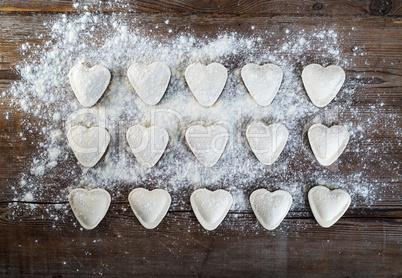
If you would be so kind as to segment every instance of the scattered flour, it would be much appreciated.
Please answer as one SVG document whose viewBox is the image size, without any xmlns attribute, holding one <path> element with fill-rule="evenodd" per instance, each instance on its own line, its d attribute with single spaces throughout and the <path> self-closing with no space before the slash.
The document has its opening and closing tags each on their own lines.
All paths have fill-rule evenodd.
<svg viewBox="0 0 402 278">
<path fill-rule="evenodd" d="M 32 202 L 34 200 L 33 196 L 31 192 L 27 192 L 29 193 L 26 193 L 24 197 L 24 201 L 28 202 Z"/>
<path fill-rule="evenodd" d="M 345 189 L 351 194 L 353 206 L 370 205 L 376 197 L 370 193 L 376 181 L 366 179 L 361 173 L 352 171 L 342 155 L 338 164 L 328 168 L 321 167 L 315 160 L 306 140 L 306 131 L 314 122 L 337 123 L 347 126 L 352 138 L 345 152 L 376 152 L 376 149 L 363 149 L 358 143 L 365 139 L 365 124 L 359 121 L 359 109 L 352 106 L 352 97 L 359 82 L 348 78 L 335 100 L 323 109 L 316 108 L 307 97 L 300 79 L 302 69 L 309 63 L 336 64 L 347 70 L 353 68 L 353 61 L 342 53 L 344 38 L 331 28 L 294 31 L 289 28 L 283 30 L 279 40 L 271 31 L 260 31 L 252 25 L 253 34 L 247 37 L 231 31 L 223 31 L 213 37 L 195 37 L 191 31 L 177 32 L 168 19 L 154 29 L 139 22 L 129 22 L 114 15 L 82 13 L 77 15 L 63 15 L 57 20 L 46 23 L 52 38 L 45 45 L 47 49 L 37 50 L 37 46 L 24 44 L 21 49 L 29 58 L 17 68 L 22 78 L 10 90 L 20 108 L 30 120 L 24 120 L 22 138 L 37 136 L 34 140 L 37 151 L 28 157 L 31 168 L 30 173 L 21 173 L 19 186 L 15 186 L 15 199 L 30 201 L 48 200 L 49 195 L 56 202 L 65 203 L 69 188 L 96 187 L 106 188 L 112 195 L 112 201 L 127 200 L 128 192 L 133 188 L 141 186 L 167 189 L 173 196 L 173 209 L 189 209 L 189 196 L 195 188 L 206 187 L 211 189 L 224 188 L 234 195 L 234 211 L 249 209 L 248 196 L 256 188 L 281 189 L 291 192 L 294 200 L 292 211 L 307 210 L 306 193 L 313 185 L 324 184 Z M 135 61 L 145 62 L 164 61 L 171 67 L 172 77 L 166 93 L 160 103 L 153 107 L 146 106 L 131 88 L 126 75 L 127 69 Z M 220 62 L 229 70 L 227 83 L 218 101 L 210 109 L 199 105 L 189 90 L 184 78 L 184 71 L 188 65 L 196 61 L 205 63 Z M 104 127 L 110 132 L 112 140 L 105 156 L 93 169 L 82 169 L 67 144 L 66 133 L 69 127 L 77 123 Z M 91 66 L 99 64 L 108 68 L 112 74 L 111 84 L 99 103 L 94 108 L 82 108 L 76 99 L 68 82 L 67 72 L 78 62 L 84 62 Z M 186 128 L 197 123 L 225 125 L 230 134 L 229 142 L 221 158 L 213 168 L 206 168 L 197 161 L 185 142 L 184 136 Z M 285 124 L 289 131 L 289 140 L 278 160 L 271 166 L 262 165 L 253 155 L 245 139 L 245 128 L 253 121 L 275 122 Z M 157 165 L 150 169 L 142 168 L 129 150 L 125 137 L 126 130 L 134 124 L 162 126 L 168 130 L 170 138 L 166 151 Z M 272 104 L 267 107 L 258 106 L 245 89 L 240 76 L 240 68 L 249 62 L 260 63 L 274 63 L 280 66 L 284 73 L 282 84 Z M 164 35 L 153 35 L 163 24 L 169 25 Z M 74 7 L 83 10 L 88 9 L 75 2 Z M 365 54 L 357 48 L 355 54 Z M 382 162 L 387 167 L 399 167 Z M 399 120 L 390 116 L 390 122 Z M 353 117 L 343 116 L 345 112 Z"/>
</svg>

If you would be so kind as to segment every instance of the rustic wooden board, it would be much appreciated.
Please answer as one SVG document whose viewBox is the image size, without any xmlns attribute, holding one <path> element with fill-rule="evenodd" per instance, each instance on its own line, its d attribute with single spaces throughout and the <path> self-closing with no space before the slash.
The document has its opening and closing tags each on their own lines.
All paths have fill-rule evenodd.
<svg viewBox="0 0 402 278">
<path fill-rule="evenodd" d="M 3 204 L 0 208 L 3 236 L 0 256 L 2 265 L 0 272 L 3 276 L 49 276 L 53 275 L 81 277 L 105 275 L 106 276 L 129 275 L 171 277 L 183 276 L 286 277 L 316 276 L 321 277 L 355 276 L 364 277 L 381 277 L 400 273 L 400 249 L 401 219 L 391 219 L 342 218 L 337 225 L 328 230 L 321 229 L 312 219 L 285 219 L 286 228 L 268 232 L 257 225 L 255 217 L 251 214 L 230 214 L 218 229 L 212 232 L 207 232 L 200 227 L 193 214 L 188 212 L 170 212 L 156 230 L 147 231 L 133 217 L 125 205 L 114 204 L 109 211 L 107 216 L 94 231 L 80 231 L 73 216 L 60 223 L 47 217 L 47 209 L 52 209 L 52 205 L 44 205 L 33 215 L 23 212 L 23 207 L 28 204 L 20 204 L 21 213 L 20 220 L 16 221 L 7 220 L 8 214 L 14 213 Z"/>
<path fill-rule="evenodd" d="M 210 1 L 188 0 L 162 0 L 158 1 L 154 0 L 139 0 L 117 1 L 111 5 L 105 1 L 101 4 L 93 4 L 97 1 L 86 0 L 84 1 L 62 0 L 55 0 L 49 1 L 33 0 L 29 1 L 19 0 L 3 0 L 0 4 L 0 11 L 31 11 L 40 12 L 44 11 L 57 12 L 94 11 L 113 12 L 135 12 L 158 13 L 208 13 L 231 14 L 259 14 L 282 15 L 328 15 L 332 16 L 349 15 L 400 16 L 402 13 L 402 2 L 399 0 L 349 0 L 337 1 L 325 0 L 319 1 L 311 0 L 299 1 L 295 0 L 289 1 L 273 0 L 269 1 L 263 0 L 256 0 L 252 1 L 248 0 L 233 1 L 229 0 Z M 79 7 L 74 7 L 74 3 L 79 3 Z"/>
<path fill-rule="evenodd" d="M 185 192 L 183 197 L 175 197 L 174 202 L 183 201 L 181 206 L 173 205 L 166 218 L 156 230 L 148 231 L 142 228 L 129 209 L 126 198 L 129 188 L 120 196 L 114 196 L 112 207 L 97 229 L 90 231 L 82 231 L 65 202 L 60 209 L 55 209 L 53 198 L 72 181 L 60 180 L 55 172 L 54 178 L 41 181 L 49 187 L 42 200 L 33 202 L 13 202 L 13 190 L 9 187 L 16 184 L 19 174 L 30 169 L 27 160 L 42 137 L 34 131 L 24 142 L 17 134 L 22 131 L 21 122 L 26 115 L 16 107 L 10 106 L 10 99 L 2 98 L 0 107 L 1 120 L 8 113 L 10 121 L 0 120 L 0 274 L 5 277 L 36 276 L 97 276 L 101 273 L 108 276 L 127 275 L 158 276 L 324 276 L 328 277 L 351 276 L 402 276 L 401 256 L 402 220 L 402 185 L 399 167 L 385 168 L 380 166 L 402 161 L 400 125 L 402 97 L 402 36 L 401 1 L 270 1 L 193 1 L 131 1 L 125 11 L 152 12 L 157 14 L 122 14 L 126 19 L 140 18 L 144 28 L 164 22 L 168 16 L 171 25 L 179 31 L 190 27 L 197 34 L 216 35 L 217 28 L 235 30 L 242 34 L 249 34 L 252 26 L 261 29 L 274 26 L 296 30 L 317 26 L 331 26 L 348 38 L 343 44 L 345 57 L 351 57 L 356 44 L 368 54 L 353 59 L 354 64 L 345 69 L 350 82 L 361 76 L 352 105 L 360 109 L 359 117 L 362 121 L 372 118 L 370 106 L 382 104 L 382 113 L 371 124 L 371 134 L 358 144 L 363 148 L 373 147 L 377 152 L 367 154 L 366 168 L 362 169 L 360 160 L 351 149 L 343 155 L 340 171 L 347 176 L 359 171 L 366 178 L 373 180 L 372 187 L 379 197 L 370 204 L 351 208 L 337 224 L 329 229 L 323 229 L 316 224 L 308 207 L 291 211 L 282 227 L 272 232 L 263 230 L 250 210 L 232 212 L 215 232 L 205 232 L 194 218 L 188 199 L 190 192 Z M 25 59 L 19 49 L 20 44 L 28 42 L 41 45 L 50 38 L 42 23 L 56 18 L 60 15 L 42 12 L 73 12 L 72 1 L 7 1 L 0 2 L 0 11 L 11 11 L 0 15 L 0 91 L 6 90 L 13 81 L 21 77 L 12 69 Z M 355 115 L 347 109 L 339 114 L 342 119 L 352 120 Z M 391 115 L 398 115 L 396 122 L 385 125 L 385 119 Z M 102 7 L 105 12 L 123 11 L 122 7 Z M 211 15 L 206 13 L 223 13 L 227 15 Z M 356 32 L 347 33 L 354 25 Z M 33 33 L 44 35 L 39 40 Z M 34 211 L 28 208 L 32 205 L 38 206 Z M 309 165 L 313 171 L 319 165 Z M 17 11 L 32 11 L 35 13 L 21 13 Z M 166 33 L 162 26 L 158 32 Z M 174 13 L 192 13 L 179 15 Z"/>
</svg>

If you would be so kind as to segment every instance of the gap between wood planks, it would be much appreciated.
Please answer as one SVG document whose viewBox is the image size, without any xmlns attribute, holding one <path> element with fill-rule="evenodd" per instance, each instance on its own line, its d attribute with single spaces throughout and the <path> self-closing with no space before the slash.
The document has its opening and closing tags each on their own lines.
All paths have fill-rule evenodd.
<svg viewBox="0 0 402 278">
<path fill-rule="evenodd" d="M 320 18 L 343 19 L 341 18 L 350 19 L 356 18 L 365 19 L 371 19 L 388 21 L 392 21 L 397 24 L 402 24 L 401 15 L 386 16 L 364 15 L 359 16 L 353 15 L 339 15 L 319 14 L 315 15 L 305 14 L 286 14 L 286 15 L 278 13 L 258 13 L 252 14 L 234 13 L 230 14 L 224 13 L 201 13 L 193 12 L 179 13 L 157 12 L 136 12 L 118 11 L 120 12 L 112 11 L 91 11 L 93 12 L 70 11 L 66 12 L 62 11 L 5 11 L 0 8 L 0 17 L 3 15 L 29 16 L 52 15 L 64 14 L 75 15 L 88 13 L 109 15 L 118 14 L 122 14 L 130 16 L 143 16 L 164 17 L 162 18 L 170 17 L 191 18 L 198 17 L 208 19 L 248 19 L 263 18 L 267 19 L 284 18 Z"/>
</svg>

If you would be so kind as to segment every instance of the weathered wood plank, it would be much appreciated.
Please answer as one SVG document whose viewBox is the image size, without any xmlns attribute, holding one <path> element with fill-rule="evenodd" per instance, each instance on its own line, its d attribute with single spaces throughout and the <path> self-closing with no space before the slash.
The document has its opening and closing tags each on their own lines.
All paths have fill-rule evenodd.
<svg viewBox="0 0 402 278">
<path fill-rule="evenodd" d="M 392 183 L 399 180 L 399 173 L 392 164 L 400 158 L 401 151 L 398 119 L 401 115 L 402 89 L 401 79 L 402 73 L 400 66 L 402 59 L 402 37 L 398 36 L 402 29 L 402 25 L 396 20 L 385 20 L 378 18 L 368 18 L 360 19 L 344 17 L 323 19 L 277 17 L 273 18 L 261 17 L 250 18 L 234 17 L 227 18 L 203 16 L 170 16 L 171 25 L 177 28 L 177 32 L 184 31 L 189 25 L 195 34 L 215 35 L 220 30 L 212 26 L 219 26 L 247 35 L 252 35 L 251 26 L 255 26 L 256 30 L 273 30 L 277 32 L 272 39 L 279 39 L 283 34 L 278 30 L 289 27 L 294 33 L 304 29 L 312 29 L 318 24 L 333 28 L 347 38 L 341 45 L 345 59 L 352 59 L 354 46 L 360 47 L 366 51 L 366 55 L 353 57 L 353 64 L 346 68 L 348 78 L 347 82 L 357 82 L 357 92 L 352 96 L 354 105 L 348 109 L 343 109 L 339 115 L 342 122 L 371 122 L 363 138 L 353 138 L 350 146 L 359 144 L 360 152 L 366 152 L 367 163 L 363 167 L 362 156 L 356 156 L 358 150 L 349 147 L 341 158 L 341 172 L 345 178 L 359 171 L 367 179 L 372 179 L 379 189 L 383 183 Z M 27 139 L 23 142 L 19 136 L 10 136 L 21 132 L 21 122 L 26 116 L 16 107 L 10 107 L 9 102 L 6 98 L 0 110 L 2 115 L 11 114 L 10 120 L 2 122 L 1 130 L 5 132 L 0 145 L 4 154 L 1 160 L 0 177 L 4 179 L 0 183 L 3 194 L 0 201 L 12 201 L 15 197 L 9 185 L 17 186 L 18 173 L 29 172 L 30 166 L 27 162 L 35 151 L 35 147 L 44 139 L 35 131 L 26 135 Z M 58 15 L 44 14 L 26 15 L 22 17 L 18 15 L 9 14 L 1 16 L 4 20 L 0 29 L 1 67 L 0 89 L 6 90 L 12 81 L 20 77 L 11 69 L 25 58 L 19 50 L 19 45 L 28 42 L 41 46 L 49 38 L 47 29 L 43 26 L 43 22 L 57 19 Z M 59 180 L 62 169 L 55 168 L 50 179 L 41 180 L 46 190 L 45 198 L 38 201 L 49 202 L 60 192 L 52 189 L 56 183 L 61 190 L 77 182 L 73 179 Z M 150 15 L 124 15 L 128 22 L 136 17 L 141 23 L 138 27 L 144 30 L 150 29 L 155 25 L 160 25 L 160 29 L 154 29 L 156 34 L 171 37 L 163 23 L 166 17 Z M 383 210 L 379 215 L 387 216 L 388 205 L 400 205 L 400 194 L 394 190 L 390 192 L 384 190 L 379 196 L 379 200 L 371 205 L 380 206 Z M 301 169 L 314 171 L 321 167 L 302 152 L 301 158 L 295 160 L 290 167 L 296 171 Z M 124 196 L 119 196 L 115 201 L 125 201 L 131 185 L 124 185 Z M 71 154 L 72 159 L 64 163 L 69 167 L 79 169 L 75 160 Z M 188 196 L 184 195 L 186 206 L 177 209 L 189 210 Z M 276 182 L 287 182 L 287 176 L 276 178 Z M 313 61 L 314 53 L 305 53 Z M 394 121 L 386 120 L 393 115 L 397 115 Z M 382 112 L 375 117 L 372 112 L 377 110 Z M 354 107 L 360 109 L 357 116 L 353 111 Z M 353 27 L 357 28 L 356 32 L 349 32 Z M 388 167 L 378 167 L 380 162 Z M 308 174 L 303 178 L 309 183 Z M 340 21 L 343 27 L 337 27 Z M 37 36 L 32 36 L 33 29 Z M 302 65 L 297 70 L 301 73 Z M 37 120 L 32 116 L 31 121 Z M 375 149 L 375 153 L 368 151 Z M 373 110 L 372 105 L 378 108 Z M 243 66 L 239 62 L 238 67 Z"/>
<path fill-rule="evenodd" d="M 29 162 L 38 145 L 43 139 L 36 131 L 25 135 L 26 141 L 20 136 L 22 119 L 29 117 L 29 122 L 38 120 L 11 105 L 9 98 L 1 97 L 0 109 L 0 276 L 11 277 L 53 277 L 124 276 L 217 276 L 252 277 L 269 276 L 300 277 L 323 276 L 328 277 L 351 276 L 371 277 L 402 276 L 400 241 L 402 237 L 402 188 L 399 166 L 394 164 L 401 161 L 401 149 L 400 124 L 402 96 L 402 40 L 401 1 L 354 0 L 338 1 L 201 1 L 129 1 L 128 6 L 111 6 L 89 7 L 89 10 L 120 11 L 184 13 L 180 15 L 164 14 L 136 14 L 120 15 L 127 20 L 139 19 L 141 31 L 152 29 L 156 24 L 161 27 L 153 33 L 168 38 L 177 32 L 191 30 L 195 34 L 214 36 L 221 30 L 232 30 L 247 36 L 253 35 L 252 29 L 274 31 L 273 42 L 282 36 L 285 27 L 297 33 L 302 29 L 311 30 L 318 26 L 334 28 L 345 38 L 341 43 L 344 58 L 354 62 L 346 68 L 348 81 L 357 83 L 352 106 L 339 112 L 339 119 L 344 122 L 370 122 L 362 138 L 356 137 L 341 158 L 340 169 L 343 179 L 360 171 L 364 180 L 370 180 L 367 195 L 375 194 L 376 199 L 368 201 L 353 200 L 354 204 L 335 226 L 325 230 L 317 225 L 306 202 L 291 211 L 279 228 L 271 232 L 263 230 L 250 210 L 232 211 L 216 231 L 208 232 L 202 229 L 191 210 L 189 200 L 190 190 L 173 195 L 173 202 L 169 214 L 154 231 L 145 230 L 135 218 L 127 202 L 127 195 L 131 188 L 130 184 L 122 184 L 118 193 L 112 192 L 112 205 L 105 218 L 94 231 L 82 231 L 65 200 L 57 195 L 67 195 L 67 187 L 78 182 L 73 178 L 60 180 L 58 167 L 45 179 L 38 179 L 43 192 L 31 202 L 13 202 L 15 192 L 18 188 L 19 175 L 30 171 Z M 20 45 L 27 42 L 43 48 L 44 41 L 51 39 L 42 22 L 57 19 L 59 15 L 40 13 L 0 13 L 0 91 L 7 90 L 12 82 L 20 78 L 13 68 L 27 58 L 20 51 Z M 0 4 L 0 11 L 76 11 L 71 0 L 38 1 L 4 0 Z M 316 180 L 307 174 L 319 168 L 327 173 L 302 150 L 301 157 L 288 165 L 292 169 L 303 169 L 306 174 L 299 177 L 308 189 Z M 306 53 L 307 62 L 316 62 L 322 53 Z M 363 48 L 366 55 L 354 57 L 355 46 Z M 279 175 L 274 182 L 286 182 L 288 177 Z M 65 163 L 70 169 L 76 165 L 76 161 L 71 159 Z M 246 189 L 246 196 L 259 185 L 255 184 Z M 218 13 L 227 15 L 209 16 L 203 13 Z M 163 24 L 167 17 L 170 21 L 169 27 Z M 352 109 L 360 109 L 357 117 Z M 173 34 L 168 33 L 168 28 L 174 28 Z M 344 189 L 354 189 L 346 183 Z M 393 122 L 388 119 L 395 115 Z"/>
<path fill-rule="evenodd" d="M 42 205 L 33 215 L 30 209 L 24 211 L 24 204 L 20 204 L 18 209 L 0 205 L 0 228 L 2 232 L 0 239 L 0 275 L 5 276 L 46 276 L 57 275 L 78 277 L 92 275 L 112 276 L 116 275 L 169 276 L 232 276 L 236 277 L 255 276 L 284 276 L 288 277 L 323 276 L 327 277 L 352 276 L 374 276 L 379 277 L 402 274 L 399 260 L 402 254 L 400 240 L 402 233 L 400 220 L 373 220 L 349 218 L 343 218 L 334 226 L 328 229 L 320 228 L 313 219 L 286 219 L 279 228 L 273 231 L 265 231 L 251 214 L 230 214 L 216 231 L 208 232 L 202 229 L 192 213 L 169 213 L 156 230 L 145 230 L 137 221 L 130 210 L 126 210 L 126 205 L 113 205 L 105 218 L 94 231 L 82 231 L 70 211 L 57 210 L 51 205 Z M 62 217 L 63 221 L 55 221 L 55 217 Z M 14 211 L 20 211 L 18 216 Z"/>
<path fill-rule="evenodd" d="M 312 0 L 300 1 L 294 0 L 290 1 L 270 0 L 272 1 L 256 0 L 242 0 L 238 1 L 222 0 L 205 1 L 191 0 L 176 0 L 172 1 L 166 0 L 159 1 L 155 0 L 103 1 L 100 3 L 88 0 L 84 1 L 60 0 L 47 1 L 33 0 L 29 1 L 19 0 L 3 0 L 0 4 L 0 11 L 8 11 L 60 12 L 92 11 L 115 12 L 136 12 L 159 13 L 208 13 L 231 14 L 260 14 L 283 15 L 317 15 L 321 16 L 326 15 L 332 16 L 347 15 L 354 15 L 397 16 L 401 15 L 402 2 L 398 0 L 389 0 L 385 1 L 379 0 L 350 0 L 336 1 L 326 0 L 318 1 Z M 79 3 L 79 5 L 74 5 L 74 3 Z"/>
</svg>

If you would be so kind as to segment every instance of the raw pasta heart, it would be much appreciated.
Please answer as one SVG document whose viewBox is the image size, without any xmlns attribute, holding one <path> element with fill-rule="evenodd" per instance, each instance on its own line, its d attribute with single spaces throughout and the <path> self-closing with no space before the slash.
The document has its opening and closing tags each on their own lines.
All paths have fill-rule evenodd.
<svg viewBox="0 0 402 278">
<path fill-rule="evenodd" d="M 74 214 L 76 218 L 83 228 L 90 230 L 95 228 L 105 216 L 110 205 L 111 200 L 111 196 L 106 190 L 97 188 L 98 189 L 87 190 L 79 188 L 71 191 L 68 197 L 70 205 Z"/>
<path fill-rule="evenodd" d="M 144 102 L 148 105 L 155 105 L 160 102 L 167 88 L 171 76 L 171 72 L 169 67 L 166 63 L 160 62 L 155 62 L 148 65 L 140 63 L 135 63 L 130 66 L 127 72 L 128 78 L 131 84 L 134 88 L 136 92 Z"/>
<path fill-rule="evenodd" d="M 308 196 L 309 203 L 312 210 L 314 216 L 316 220 L 322 227 L 327 228 L 331 226 L 337 222 L 343 215 L 346 211 L 350 205 L 351 201 L 350 195 L 346 191 L 339 189 L 331 190 L 324 186 L 315 186 L 309 191 Z"/>
<path fill-rule="evenodd" d="M 246 132 L 246 137 L 253 152 L 257 158 L 262 164 L 269 165 L 273 164 L 277 159 L 281 153 L 285 146 L 288 138 L 288 130 L 284 125 L 280 124 L 272 124 L 268 126 L 261 122 L 257 122 L 249 125 Z"/>
<path fill-rule="evenodd" d="M 166 191 L 162 189 L 157 189 L 150 191 L 143 188 L 136 188 L 130 192 L 128 199 L 132 209 L 135 215 L 139 221 L 145 228 L 149 229 L 153 229 L 158 226 L 165 216 L 168 210 L 171 203 L 171 198 L 170 194 Z"/>
<path fill-rule="evenodd" d="M 108 132 L 104 129 L 99 127 L 94 127 L 88 128 L 84 126 L 78 125 L 69 129 L 67 136 L 69 144 L 78 160 L 84 167 L 91 167 L 95 166 L 97 162 L 101 159 L 107 148 L 110 141 L 110 136 Z"/>
<path fill-rule="evenodd" d="M 247 64 L 242 68 L 241 73 L 242 78 L 249 92 L 255 101 L 261 106 L 268 106 L 273 100 L 278 91 L 282 81 L 283 73 L 280 67 L 274 64 L 256 65 L 258 64 Z"/>
<path fill-rule="evenodd" d="M 346 128 L 342 126 L 336 125 L 329 128 L 321 124 L 315 124 L 309 128 L 308 135 L 309 141 L 313 152 L 318 162 L 324 166 L 328 166 L 335 162 L 343 152 L 347 145 L 349 140 L 349 134 Z"/>
<path fill-rule="evenodd" d="M 282 190 L 278 190 L 272 193 L 265 189 L 256 189 L 250 196 L 250 202 L 253 210 L 258 220 L 265 229 L 272 230 L 279 226 L 287 214 L 292 204 L 292 196 L 286 191 Z"/>
<path fill-rule="evenodd" d="M 223 126 L 217 125 L 212 125 L 205 127 L 201 125 L 194 125 L 187 129 L 186 134 L 186 140 L 190 148 L 200 163 L 207 167 L 211 167 L 215 165 L 221 156 L 224 150 L 228 140 L 229 136 L 228 132 Z"/>
<path fill-rule="evenodd" d="M 220 189 L 215 191 L 211 191 L 207 189 L 203 188 L 204 189 L 199 189 L 193 192 L 190 198 L 191 205 L 194 212 L 198 220 L 203 227 L 207 230 L 212 230 L 216 229 L 225 217 L 230 209 L 233 202 L 233 198 L 231 194 L 227 191 Z"/>
<path fill-rule="evenodd" d="M 193 94 L 197 100 L 200 104 L 206 107 L 210 107 L 216 102 L 220 95 L 225 85 L 227 78 L 227 69 L 222 65 L 218 63 L 212 63 L 207 66 L 199 63 L 194 63 L 187 67 L 185 74 L 185 78 L 190 89 Z"/>
<path fill-rule="evenodd" d="M 153 126 L 146 128 L 140 125 L 136 125 L 129 128 L 126 134 L 126 138 L 133 153 L 141 165 L 147 167 L 153 167 L 159 160 L 163 154 L 165 150 L 168 143 L 169 137 L 168 132 L 164 128 L 157 126 Z"/>
<path fill-rule="evenodd" d="M 107 88 L 110 82 L 111 76 L 110 71 L 106 68 L 100 65 L 95 66 L 90 68 L 82 64 L 77 64 L 70 70 L 69 75 L 69 79 L 72 89 L 81 105 L 85 107 L 90 107 L 96 104 L 103 94 Z"/>
<path fill-rule="evenodd" d="M 315 106 L 319 107 L 323 107 L 330 103 L 335 97 L 341 88 L 345 80 L 345 73 L 343 69 L 339 66 L 331 65 L 327 67 L 323 67 L 317 64 L 310 64 L 303 69 L 302 76 L 303 83 L 307 93 L 309 97 Z"/>
</svg>

